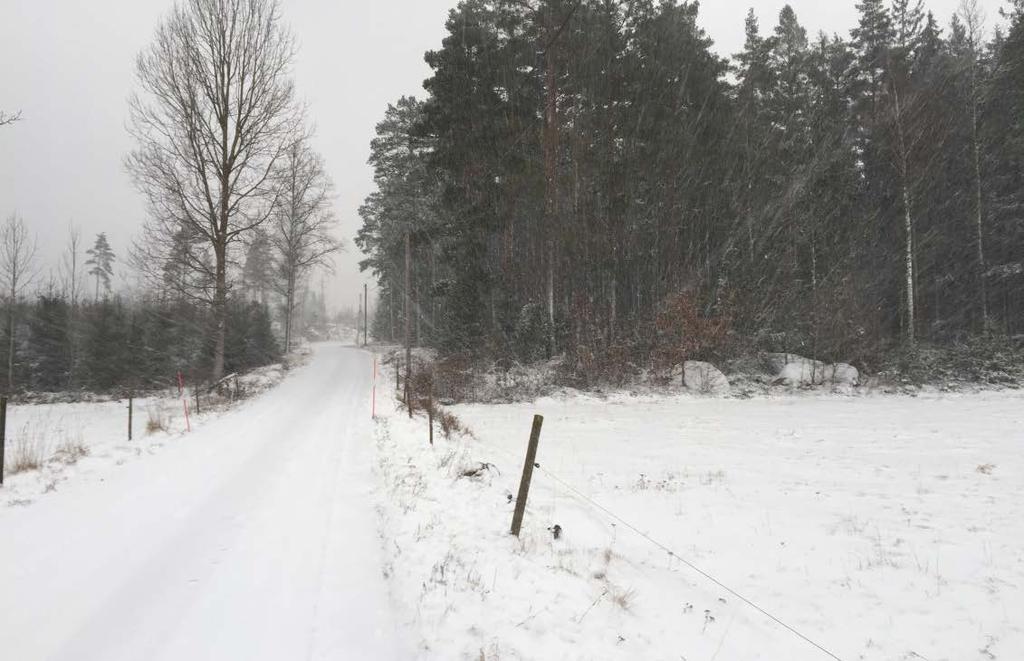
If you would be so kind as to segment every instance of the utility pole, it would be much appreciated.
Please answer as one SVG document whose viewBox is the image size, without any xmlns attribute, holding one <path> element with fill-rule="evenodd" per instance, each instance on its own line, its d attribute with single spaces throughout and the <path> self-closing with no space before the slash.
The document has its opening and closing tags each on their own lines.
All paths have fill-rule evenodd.
<svg viewBox="0 0 1024 661">
<path fill-rule="evenodd" d="M 411 314 L 412 310 L 411 297 L 411 241 L 410 234 L 407 230 L 405 239 L 405 325 L 404 329 L 406 353 L 406 367 L 405 386 L 406 400 L 410 418 L 412 418 L 412 404 L 410 388 L 411 370 Z"/>
</svg>

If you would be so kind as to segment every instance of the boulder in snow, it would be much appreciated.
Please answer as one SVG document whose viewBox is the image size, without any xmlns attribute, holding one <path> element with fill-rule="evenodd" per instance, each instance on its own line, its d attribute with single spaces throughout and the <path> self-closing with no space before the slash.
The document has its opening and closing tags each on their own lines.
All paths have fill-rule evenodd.
<svg viewBox="0 0 1024 661">
<path fill-rule="evenodd" d="M 769 374 L 774 374 L 781 378 L 783 371 L 788 365 L 795 364 L 803 366 L 802 368 L 810 372 L 814 372 L 819 371 L 826 366 L 823 362 L 811 359 L 792 353 L 769 353 L 762 354 L 762 356 L 765 366 Z"/>
<path fill-rule="evenodd" d="M 720 370 L 710 363 L 698 361 L 686 361 L 683 366 L 683 380 L 686 387 L 693 391 L 705 394 L 727 394 L 731 388 L 728 379 Z"/>
<path fill-rule="evenodd" d="M 761 354 L 767 372 L 779 376 L 786 365 L 795 363 L 800 364 L 807 364 L 811 370 L 816 366 L 825 366 L 822 362 L 801 356 L 800 354 L 792 353 L 775 353 L 769 352 Z"/>
<path fill-rule="evenodd" d="M 852 366 L 844 363 L 828 364 L 817 361 L 804 359 L 804 361 L 787 363 L 780 371 L 777 377 L 777 382 L 792 386 L 835 385 L 845 385 L 850 386 L 857 385 L 859 378 L 859 371 Z"/>
</svg>

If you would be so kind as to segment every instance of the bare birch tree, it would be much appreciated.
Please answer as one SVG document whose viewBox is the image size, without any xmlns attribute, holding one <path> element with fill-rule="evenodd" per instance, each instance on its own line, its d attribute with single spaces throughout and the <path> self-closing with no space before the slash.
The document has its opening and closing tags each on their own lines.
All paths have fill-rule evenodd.
<svg viewBox="0 0 1024 661">
<path fill-rule="evenodd" d="M 7 309 L 8 354 L 7 359 L 7 391 L 13 393 L 15 386 L 14 369 L 16 346 L 16 327 L 18 298 L 34 277 L 33 264 L 36 252 L 36 241 L 29 236 L 29 232 L 22 219 L 17 214 L 11 214 L 0 228 L 0 282 L 2 286 Z"/>
<path fill-rule="evenodd" d="M 125 160 L 139 190 L 147 197 L 150 214 L 142 238 L 134 243 L 134 261 L 153 281 L 178 288 L 179 293 L 212 306 L 215 322 L 213 378 L 223 376 L 229 286 L 228 269 L 234 245 L 267 220 L 276 206 L 272 175 L 302 122 L 302 112 L 296 103 L 291 71 L 295 41 L 282 23 L 277 0 L 184 0 L 159 24 L 152 44 L 136 58 L 136 75 L 140 91 L 131 99 L 129 127 L 137 146 Z"/>
<path fill-rule="evenodd" d="M 72 309 L 76 308 L 80 297 L 83 276 L 82 265 L 79 255 L 81 251 L 81 230 L 73 225 L 68 226 L 68 242 L 61 256 L 59 267 L 59 275 L 61 287 L 67 295 Z"/>
<path fill-rule="evenodd" d="M 79 315 L 79 300 L 82 295 L 82 287 L 84 276 L 80 255 L 81 251 L 81 229 L 69 223 L 67 244 L 61 256 L 59 267 L 59 275 L 61 287 L 67 296 L 70 304 L 70 311 L 68 340 L 70 381 L 72 385 L 76 382 L 80 357 L 80 336 L 78 327 Z"/>
<path fill-rule="evenodd" d="M 285 352 L 291 350 L 295 311 L 298 305 L 297 291 L 306 276 L 316 267 L 331 268 L 330 256 L 341 248 L 340 243 L 332 234 L 337 222 L 332 209 L 333 185 L 325 171 L 322 159 L 309 145 L 307 137 L 293 140 L 282 162 L 282 167 L 275 178 L 278 186 L 277 202 L 274 209 L 269 237 L 272 248 L 276 281 L 275 287 L 284 300 Z"/>
</svg>

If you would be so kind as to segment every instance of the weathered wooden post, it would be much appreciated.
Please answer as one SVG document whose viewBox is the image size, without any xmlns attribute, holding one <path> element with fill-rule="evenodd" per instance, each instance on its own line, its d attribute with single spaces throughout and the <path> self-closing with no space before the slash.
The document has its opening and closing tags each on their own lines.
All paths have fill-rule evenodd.
<svg viewBox="0 0 1024 661">
<path fill-rule="evenodd" d="M 5 396 L 0 397 L 0 486 L 2 486 L 4 481 L 5 444 L 6 436 L 6 418 L 8 398 Z"/>
<path fill-rule="evenodd" d="M 514 515 L 511 528 L 511 534 L 518 537 L 520 533 L 533 471 L 536 461 L 536 457 L 543 421 L 543 416 L 535 414 L 526 456 L 521 481 L 515 506 Z"/>
<path fill-rule="evenodd" d="M 133 432 L 133 397 L 132 393 L 128 393 L 128 440 L 132 442 Z"/>
</svg>

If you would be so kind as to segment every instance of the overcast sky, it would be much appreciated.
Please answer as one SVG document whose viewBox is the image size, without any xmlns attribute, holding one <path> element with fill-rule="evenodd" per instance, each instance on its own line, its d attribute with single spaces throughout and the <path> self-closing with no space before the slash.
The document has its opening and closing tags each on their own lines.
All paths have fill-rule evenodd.
<svg viewBox="0 0 1024 661">
<path fill-rule="evenodd" d="M 121 163 L 131 144 L 125 131 L 126 101 L 133 87 L 132 67 L 135 55 L 149 42 L 158 19 L 166 13 L 173 0 L 0 0 L 0 110 L 22 110 L 24 121 L 0 129 L 0 217 L 17 211 L 37 235 L 44 272 L 55 266 L 71 221 L 80 227 L 88 244 L 98 232 L 107 231 L 115 252 L 124 255 L 146 212 Z M 422 53 L 439 45 L 444 33 L 444 20 L 457 0 L 282 0 L 283 12 L 300 44 L 295 73 L 300 96 L 307 101 L 318 130 L 315 145 L 323 154 L 338 189 L 337 210 L 347 250 L 339 259 L 333 287 L 334 306 L 354 306 L 365 279 L 358 271 L 359 256 L 352 240 L 359 225 L 358 206 L 371 189 L 372 179 L 366 160 L 374 128 L 389 102 L 404 94 L 422 95 L 422 82 L 429 74 Z M 759 15 L 763 32 L 771 31 L 783 0 L 704 0 L 702 24 L 715 41 L 718 52 L 725 55 L 739 51 L 743 40 L 743 17 L 751 5 Z M 856 21 L 855 0 L 790 0 L 800 20 L 811 33 L 821 30 L 846 34 Z M 925 0 L 945 27 L 960 0 Z M 990 25 L 995 24 L 1003 0 L 982 0 Z"/>
</svg>

